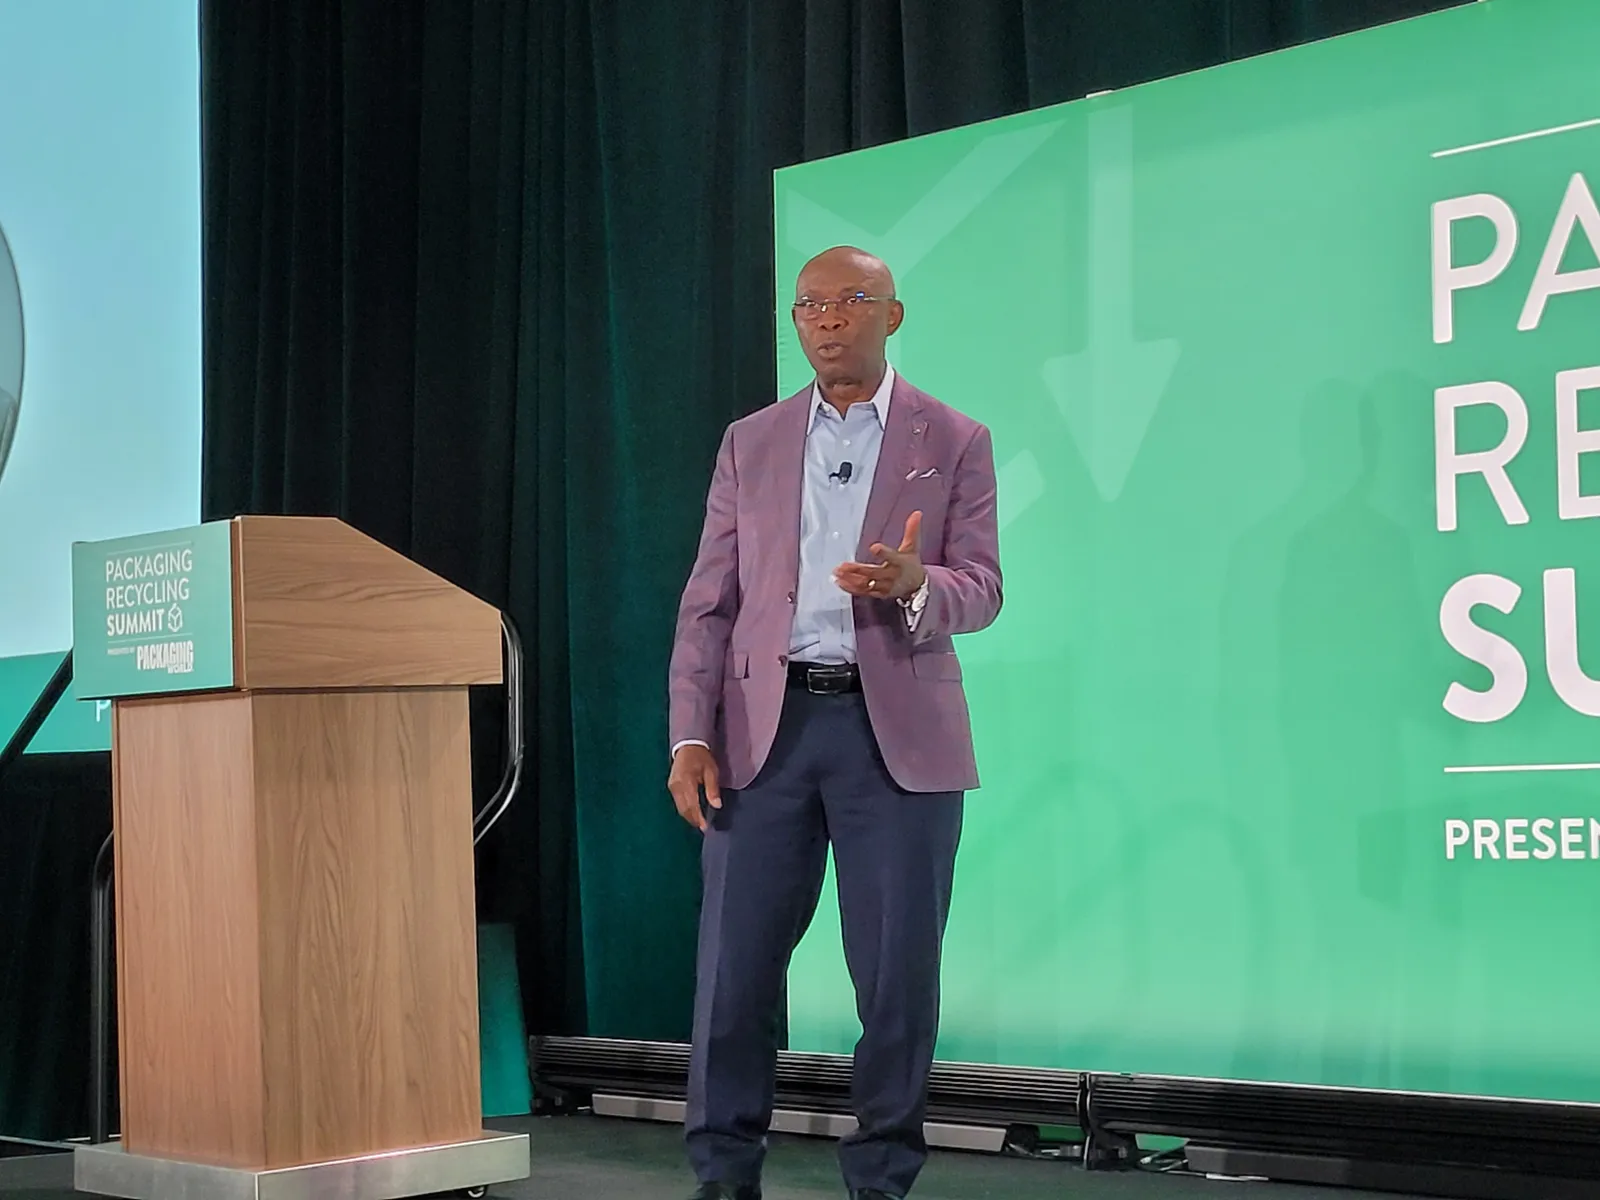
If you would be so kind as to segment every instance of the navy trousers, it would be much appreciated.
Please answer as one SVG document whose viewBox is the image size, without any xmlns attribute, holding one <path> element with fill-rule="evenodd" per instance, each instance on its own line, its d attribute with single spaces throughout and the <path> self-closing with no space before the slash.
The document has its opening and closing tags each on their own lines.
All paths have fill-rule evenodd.
<svg viewBox="0 0 1600 1200">
<path fill-rule="evenodd" d="M 781 996 L 788 963 L 817 906 L 830 842 L 834 853 L 845 952 L 863 1031 L 854 1055 L 852 1098 L 859 1129 L 840 1143 L 843 1179 L 850 1189 L 874 1188 L 893 1196 L 906 1196 L 928 1155 L 922 1127 L 938 1023 L 940 952 L 948 913 L 962 811 L 962 793 L 912 794 L 899 789 L 885 769 L 861 694 L 824 696 L 790 688 L 771 757 L 749 788 L 723 794 L 723 807 L 711 812 L 701 854 L 704 885 L 686 1132 L 690 1160 L 700 1181 L 736 1185 L 759 1180 L 772 1110 Z"/>
</svg>

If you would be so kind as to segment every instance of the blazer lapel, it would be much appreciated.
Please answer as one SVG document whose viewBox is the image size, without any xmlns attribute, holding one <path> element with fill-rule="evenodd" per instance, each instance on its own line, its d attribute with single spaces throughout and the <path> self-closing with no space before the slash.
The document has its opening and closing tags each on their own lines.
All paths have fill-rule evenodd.
<svg viewBox="0 0 1600 1200">
<path fill-rule="evenodd" d="M 926 421 L 923 415 L 922 395 L 897 373 L 892 389 L 888 420 L 885 428 L 871 492 L 863 521 L 857 559 L 862 562 L 872 561 L 869 549 L 875 542 L 898 547 L 904 529 L 887 529 L 907 474 L 917 460 L 918 445 L 926 437 Z"/>
<path fill-rule="evenodd" d="M 772 557 L 768 560 L 791 573 L 786 585 L 792 589 L 798 584 L 800 518 L 803 484 L 804 459 L 811 406 L 812 386 L 808 384 L 804 390 L 782 402 L 787 407 L 773 427 L 757 477 L 764 475 L 770 480 Z"/>
</svg>

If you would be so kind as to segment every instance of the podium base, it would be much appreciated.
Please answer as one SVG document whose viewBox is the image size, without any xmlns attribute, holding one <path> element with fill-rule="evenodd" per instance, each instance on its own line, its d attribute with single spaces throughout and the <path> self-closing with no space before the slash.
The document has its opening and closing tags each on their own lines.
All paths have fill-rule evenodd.
<svg viewBox="0 0 1600 1200">
<path fill-rule="evenodd" d="M 391 1200 L 444 1193 L 476 1191 L 487 1186 L 527 1178 L 531 1168 L 528 1135 L 489 1133 L 465 1142 L 394 1151 L 291 1167 L 259 1170 L 224 1167 L 143 1156 L 126 1152 L 117 1144 L 76 1147 L 74 1151 L 74 1183 L 77 1191 L 129 1200 Z"/>
</svg>

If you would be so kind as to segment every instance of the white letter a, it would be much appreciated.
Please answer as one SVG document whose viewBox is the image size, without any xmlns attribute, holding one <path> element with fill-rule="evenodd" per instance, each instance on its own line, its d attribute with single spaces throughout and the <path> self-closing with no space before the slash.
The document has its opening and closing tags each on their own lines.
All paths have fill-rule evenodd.
<svg viewBox="0 0 1600 1200">
<path fill-rule="evenodd" d="M 1572 179 L 1557 216 L 1518 326 L 1520 331 L 1532 331 L 1540 324 L 1549 298 L 1555 295 L 1600 288 L 1600 266 L 1563 274 L 1560 267 L 1576 227 L 1581 223 L 1592 250 L 1600 258 L 1600 211 L 1582 173 L 1577 173 Z"/>
</svg>

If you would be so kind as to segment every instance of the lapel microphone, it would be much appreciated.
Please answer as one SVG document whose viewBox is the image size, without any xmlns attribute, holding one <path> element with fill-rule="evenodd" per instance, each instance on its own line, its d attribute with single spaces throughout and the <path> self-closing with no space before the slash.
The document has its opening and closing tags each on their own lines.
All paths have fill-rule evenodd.
<svg viewBox="0 0 1600 1200">
<path fill-rule="evenodd" d="M 840 465 L 837 471 L 832 473 L 827 477 L 830 479 L 837 479 L 843 484 L 848 484 L 853 474 L 853 464 L 848 461 L 844 461 Z"/>
</svg>

